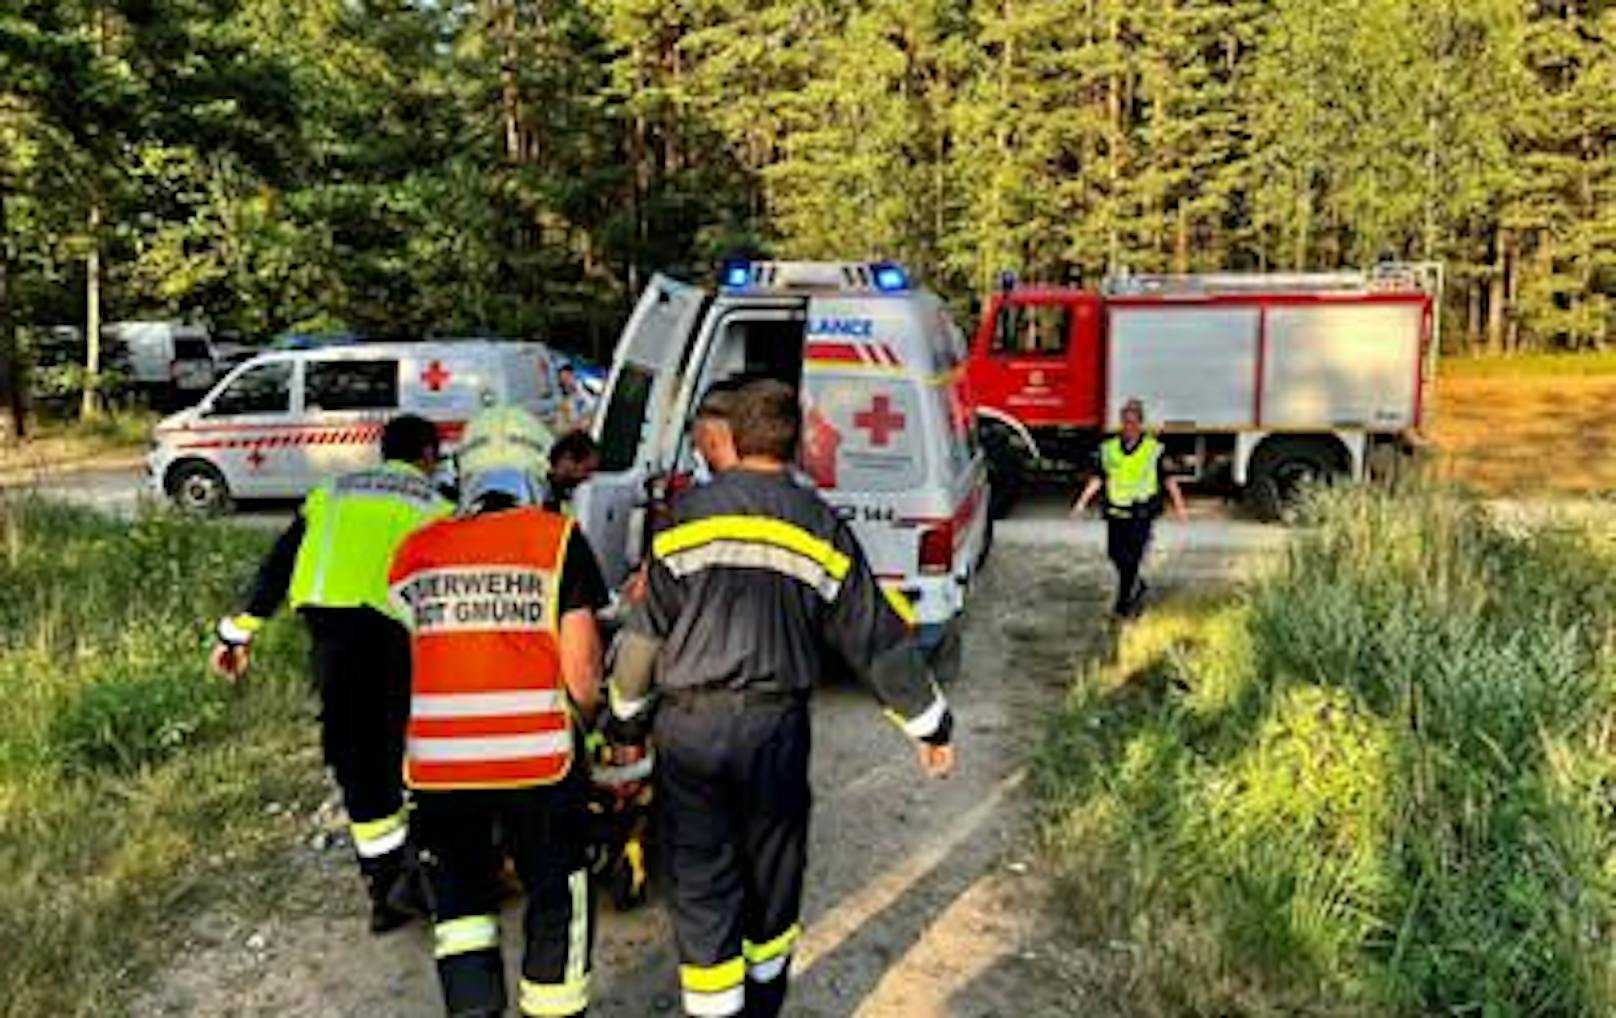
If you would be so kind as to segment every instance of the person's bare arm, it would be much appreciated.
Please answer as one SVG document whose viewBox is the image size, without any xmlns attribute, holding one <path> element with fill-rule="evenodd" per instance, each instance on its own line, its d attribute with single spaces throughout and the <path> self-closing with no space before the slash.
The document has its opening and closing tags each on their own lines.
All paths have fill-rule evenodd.
<svg viewBox="0 0 1616 1018">
<path fill-rule="evenodd" d="M 587 722 L 591 723 L 599 707 L 603 659 L 602 643 L 594 612 L 586 609 L 576 609 L 563 615 L 561 620 L 559 646 L 562 679 L 571 698 Z"/>
<path fill-rule="evenodd" d="M 1182 491 L 1182 487 L 1178 478 L 1169 476 L 1165 478 L 1164 485 L 1167 491 L 1172 505 L 1175 518 L 1181 522 L 1188 520 L 1187 505 Z"/>
<path fill-rule="evenodd" d="M 1102 477 L 1097 475 L 1090 478 L 1072 508 L 1071 515 L 1075 517 L 1081 516 L 1100 492 L 1104 483 Z"/>
</svg>

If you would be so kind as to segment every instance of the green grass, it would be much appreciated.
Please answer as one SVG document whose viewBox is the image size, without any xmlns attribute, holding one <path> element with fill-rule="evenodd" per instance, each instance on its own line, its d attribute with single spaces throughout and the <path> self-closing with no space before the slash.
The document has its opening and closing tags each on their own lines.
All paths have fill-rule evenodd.
<svg viewBox="0 0 1616 1018">
<path fill-rule="evenodd" d="M 1438 367 L 1438 377 L 1503 379 L 1516 378 L 1616 376 L 1616 349 L 1596 352 L 1528 354 L 1511 356 L 1489 355 L 1442 357 Z"/>
<path fill-rule="evenodd" d="M 1129 1013 L 1168 1015 L 1609 1015 L 1616 1006 L 1616 755 L 1616 550 L 1605 535 L 1554 526 L 1519 534 L 1497 525 L 1475 504 L 1448 497 L 1353 493 L 1321 501 L 1319 527 L 1302 534 L 1283 562 L 1232 600 L 1170 604 L 1126 635 L 1114 663 L 1081 677 L 1040 755 L 1038 784 L 1048 811 L 1048 846 L 1062 871 L 1068 908 L 1087 937 L 1130 944 Z"/>
<path fill-rule="evenodd" d="M 266 633 L 253 675 L 239 689 L 222 685 L 205 672 L 210 628 L 265 547 L 265 538 L 238 529 L 155 517 L 123 524 L 77 509 L 14 500 L 0 506 L 0 807 L 0 1016 L 120 1014 L 142 972 L 165 949 L 167 936 L 182 931 L 191 909 L 274 865 L 321 794 L 295 626 L 277 625 Z M 264 809 L 272 800 L 290 807 L 273 818 Z"/>
</svg>

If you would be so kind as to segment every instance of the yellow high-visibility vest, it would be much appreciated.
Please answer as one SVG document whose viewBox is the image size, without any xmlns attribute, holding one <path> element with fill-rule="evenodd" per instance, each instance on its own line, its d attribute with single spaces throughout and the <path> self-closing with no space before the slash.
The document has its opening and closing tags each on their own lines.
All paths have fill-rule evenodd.
<svg viewBox="0 0 1616 1018">
<path fill-rule="evenodd" d="M 428 523 L 449 516 L 454 506 L 437 492 L 428 477 L 407 463 L 389 462 L 379 468 L 345 475 L 313 490 L 302 507 L 306 530 L 297 554 L 289 594 L 293 609 L 305 606 L 336 608 L 369 607 L 395 618 L 398 610 L 390 603 L 388 575 L 395 552 L 407 537 Z"/>
<path fill-rule="evenodd" d="M 1101 445 L 1101 463 L 1105 476 L 1107 501 L 1112 506 L 1122 508 L 1134 507 L 1150 502 L 1160 494 L 1159 473 L 1163 447 L 1155 437 L 1145 435 L 1131 452 L 1125 450 L 1120 437 L 1111 438 Z"/>
</svg>

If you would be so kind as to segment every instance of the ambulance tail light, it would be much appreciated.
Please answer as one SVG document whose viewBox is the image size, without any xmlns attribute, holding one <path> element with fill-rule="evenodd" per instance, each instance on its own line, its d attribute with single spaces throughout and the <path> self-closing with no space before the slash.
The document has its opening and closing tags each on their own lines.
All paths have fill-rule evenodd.
<svg viewBox="0 0 1616 1018">
<path fill-rule="evenodd" d="M 925 575 L 950 574 L 953 570 L 954 534 L 954 525 L 952 520 L 927 527 L 921 533 L 919 547 L 919 572 Z"/>
</svg>

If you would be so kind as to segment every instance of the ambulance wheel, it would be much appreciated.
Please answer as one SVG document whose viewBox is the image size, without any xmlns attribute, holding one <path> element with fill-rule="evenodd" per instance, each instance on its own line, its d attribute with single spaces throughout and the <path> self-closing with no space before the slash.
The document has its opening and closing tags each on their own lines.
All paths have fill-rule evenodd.
<svg viewBox="0 0 1616 1018">
<path fill-rule="evenodd" d="M 1303 499 L 1309 488 L 1331 484 L 1348 473 L 1350 468 L 1345 450 L 1337 439 L 1325 437 L 1287 437 L 1268 439 L 1259 446 L 1250 463 L 1246 502 L 1252 513 L 1265 522 L 1298 523 Z"/>
<path fill-rule="evenodd" d="M 1029 455 L 1023 444 L 1011 430 L 999 424 L 989 422 L 981 425 L 980 434 L 983 449 L 986 455 L 990 485 L 989 512 L 995 518 L 1006 518 L 1018 501 L 1025 487 L 1031 464 Z"/>
<path fill-rule="evenodd" d="M 188 460 L 171 467 L 167 477 L 166 489 L 175 506 L 183 513 L 200 516 L 216 516 L 229 512 L 233 502 L 228 485 L 223 475 L 211 464 L 198 460 Z"/>
</svg>

